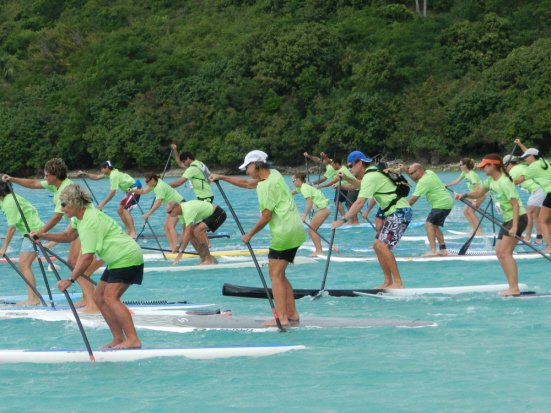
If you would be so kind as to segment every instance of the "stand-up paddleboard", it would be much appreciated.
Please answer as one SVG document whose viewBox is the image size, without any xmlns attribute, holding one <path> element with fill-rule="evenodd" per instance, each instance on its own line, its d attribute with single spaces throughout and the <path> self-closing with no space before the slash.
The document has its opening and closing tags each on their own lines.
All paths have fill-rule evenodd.
<svg viewBox="0 0 551 413">
<path fill-rule="evenodd" d="M 495 252 L 479 251 L 468 251 L 466 255 L 460 255 L 451 253 L 446 256 L 430 256 L 426 257 L 422 256 L 398 257 L 395 257 L 397 262 L 430 262 L 453 261 L 472 261 L 476 262 L 483 261 L 497 261 L 498 259 Z M 350 257 L 332 256 L 331 257 L 331 261 L 336 262 L 378 262 L 377 256 Z M 538 253 L 530 253 L 514 252 L 513 257 L 517 260 L 530 260 L 544 258 Z M 317 256 L 315 259 L 326 260 L 326 256 Z"/>
<path fill-rule="evenodd" d="M 256 298 L 267 299 L 264 288 L 239 286 L 225 283 L 223 287 L 223 295 L 226 296 Z M 358 293 L 371 294 L 376 294 L 387 290 L 375 289 L 327 289 L 323 292 L 329 296 L 338 297 L 359 297 Z M 319 291 L 319 289 L 293 289 L 294 293 L 295 299 L 316 295 Z M 503 284 L 499 285 L 490 286 L 497 289 L 494 291 L 502 291 L 507 289 L 508 285 Z M 424 290 L 432 290 L 429 288 L 424 289 L 397 289 L 391 291 Z M 524 284 L 519 284 L 519 288 L 525 289 L 528 287 Z M 479 286 L 472 286 L 471 288 L 481 287 Z M 468 288 L 470 287 L 460 287 L 463 288 Z"/>
<path fill-rule="evenodd" d="M 426 235 L 414 236 L 409 236 L 405 235 L 401 237 L 402 242 L 403 241 L 428 241 L 427 237 Z M 459 233 L 462 235 L 449 235 L 445 236 L 445 240 L 460 239 L 470 238 L 470 235 L 467 233 Z M 494 234 L 484 234 L 479 236 L 475 236 L 475 239 L 494 238 Z"/>
<path fill-rule="evenodd" d="M 301 345 L 257 345 L 255 346 L 236 346 L 173 348 L 152 348 L 130 349 L 92 349 L 96 362 L 126 362 L 159 357 L 183 357 L 191 359 L 208 359 L 238 357 L 257 357 L 268 356 L 289 351 L 307 349 Z M 86 349 L 56 349 L 54 350 L 0 350 L 0 363 L 22 363 L 26 362 L 37 363 L 90 362 L 90 357 Z"/>
<path fill-rule="evenodd" d="M 15 295 L 13 296 L 0 296 L 0 302 L 5 302 L 14 303 L 22 301 L 27 300 L 28 296 L 26 295 Z M 66 296 L 63 294 L 51 294 L 54 302 L 66 301 Z M 69 293 L 71 300 L 75 300 L 83 298 L 83 293 Z M 41 293 L 45 299 L 49 299 L 46 293 Z"/>
<path fill-rule="evenodd" d="M 372 229 L 373 228 L 371 224 L 367 223 L 362 223 L 358 225 L 343 225 L 335 229 L 339 230 L 364 228 L 368 228 Z M 408 227 L 415 227 L 424 226 L 426 222 L 411 222 Z M 331 229 L 331 224 L 323 224 L 318 228 L 325 229 Z M 305 225 L 304 226 L 305 228 L 309 228 Z"/>
<path fill-rule="evenodd" d="M 538 293 L 531 291 L 525 291 L 518 295 L 507 296 L 503 298 L 551 298 L 551 293 Z"/>
<path fill-rule="evenodd" d="M 154 234 L 144 234 L 140 235 L 138 239 L 141 240 L 146 240 L 155 239 L 155 235 L 156 235 L 156 238 L 166 238 L 166 234 L 163 232 L 164 233 L 160 233 L 153 235 Z M 207 234 L 208 239 L 229 238 L 230 238 L 230 234 L 221 232 L 219 233 L 211 233 Z"/>
<path fill-rule="evenodd" d="M 228 256 L 249 256 L 250 252 L 247 250 L 228 250 L 224 251 L 210 251 L 211 256 L 219 257 Z M 160 253 L 143 253 L 144 261 L 157 260 L 164 259 L 163 255 Z M 256 254 L 268 254 L 270 250 L 266 249 L 255 249 L 254 252 Z M 199 259 L 199 256 L 194 254 L 183 254 L 183 258 L 195 258 Z M 170 253 L 166 253 L 166 258 L 176 258 L 177 254 Z"/>
<path fill-rule="evenodd" d="M 445 287 L 421 288 L 388 289 L 374 290 L 370 293 L 355 291 L 355 294 L 362 296 L 383 295 L 387 295 L 395 297 L 409 297 L 419 295 L 438 294 L 453 295 L 467 293 L 475 293 L 498 292 L 507 290 L 509 288 L 508 284 L 499 284 L 495 285 L 483 285 L 467 286 Z M 527 284 L 519 284 L 519 288 L 523 289 L 527 288 Z"/>
<path fill-rule="evenodd" d="M 18 262 L 19 260 L 19 258 L 17 257 L 12 258 L 14 259 L 10 258 L 10 261 L 14 262 Z M 0 258 L 0 262 L 8 263 L 6 262 L 8 261 L 4 258 Z M 52 261 L 56 261 L 58 259 L 54 257 L 50 257 L 50 258 Z M 42 258 L 41 256 L 40 261 L 45 262 L 46 260 L 43 256 Z M 37 262 L 38 262 L 38 258 L 35 258 L 34 261 Z"/>
<path fill-rule="evenodd" d="M 227 263 L 211 265 L 181 265 L 157 267 L 145 267 L 143 272 L 173 272 L 196 271 L 216 270 L 240 268 L 254 268 L 256 264 L 252 261 L 245 261 L 241 262 Z M 314 259 L 303 257 L 295 257 L 293 265 L 298 265 L 315 264 L 319 262 Z M 259 260 L 258 263 L 261 267 L 268 267 L 270 261 L 266 260 Z M 101 273 L 106 269 L 103 267 L 96 271 L 96 273 Z"/>
</svg>

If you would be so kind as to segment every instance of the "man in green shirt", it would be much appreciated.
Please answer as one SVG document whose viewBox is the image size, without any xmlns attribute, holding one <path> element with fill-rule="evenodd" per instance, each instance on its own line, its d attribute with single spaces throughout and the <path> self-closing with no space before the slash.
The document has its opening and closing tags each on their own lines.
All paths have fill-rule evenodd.
<svg viewBox="0 0 551 413">
<path fill-rule="evenodd" d="M 242 241 L 247 245 L 254 235 L 260 231 L 268 224 L 272 238 L 269 250 L 269 272 L 275 305 L 278 316 L 282 325 L 288 325 L 290 321 L 299 321 L 299 316 L 295 304 L 293 289 L 285 274 L 288 263 L 293 263 L 297 250 L 306 239 L 303 223 L 292 197 L 291 191 L 278 171 L 269 168 L 267 161 L 267 154 L 257 149 L 248 153 L 240 169 L 245 171 L 252 179 L 237 178 L 214 174 L 209 177 L 210 181 L 222 180 L 239 187 L 249 189 L 256 189 L 261 213 L 261 217 L 249 232 L 242 236 Z M 263 324 L 267 326 L 277 326 L 275 319 Z"/>
<path fill-rule="evenodd" d="M 190 241 L 202 260 L 196 265 L 211 265 L 215 264 L 210 253 L 208 245 L 205 241 L 207 231 L 215 232 L 225 221 L 227 216 L 224 210 L 220 207 L 205 201 L 192 201 L 186 202 L 183 200 L 179 202 L 172 200 L 166 204 L 167 217 L 178 218 L 182 224 L 182 233 L 180 239 L 180 246 L 173 251 L 178 251 L 178 255 L 173 264 L 177 264 Z"/>
<path fill-rule="evenodd" d="M 181 178 L 169 184 L 173 188 L 179 187 L 187 181 L 190 181 L 190 186 L 193 190 L 198 200 L 213 203 L 214 197 L 208 177 L 211 173 L 206 166 L 201 162 L 195 159 L 190 151 L 184 151 L 180 154 L 178 153 L 176 145 L 172 144 L 171 146 L 174 152 L 175 159 L 180 167 L 187 168 Z M 181 159 L 185 159 L 182 163 Z"/>
<path fill-rule="evenodd" d="M 141 182 L 133 178 L 129 175 L 114 168 L 110 161 L 106 161 L 100 164 L 101 174 L 98 175 L 86 173 L 82 171 L 78 171 L 78 175 L 84 175 L 93 180 L 100 180 L 106 178 L 110 179 L 110 191 L 106 198 L 98 205 L 98 210 L 102 210 L 107 203 L 115 196 L 117 189 L 120 189 L 125 195 L 118 206 L 117 211 L 126 229 L 126 233 L 135 239 L 137 236 L 131 211 L 136 208 L 141 195 L 135 195 L 131 193 L 127 193 L 128 189 L 133 187 L 142 188 Z"/>
<path fill-rule="evenodd" d="M 410 179 L 417 183 L 414 193 L 407 202 L 411 205 L 415 204 L 420 197 L 426 196 L 427 201 L 432 208 L 426 220 L 425 227 L 430 246 L 430 251 L 422 256 L 447 255 L 447 252 L 443 234 L 439 227 L 444 226 L 445 219 L 450 213 L 453 207 L 453 200 L 444 185 L 433 171 L 424 169 L 421 164 L 415 163 L 410 166 L 408 171 L 403 164 L 398 165 L 400 169 L 408 173 Z M 438 241 L 440 250 L 437 252 L 436 248 L 435 237 Z"/>
<path fill-rule="evenodd" d="M 354 178 L 346 165 L 344 166 L 337 160 L 331 161 L 331 166 L 334 170 L 334 174 L 329 183 L 316 186 L 317 189 L 325 188 L 330 186 L 336 189 L 338 185 L 338 180 L 337 173 L 342 172 L 343 180 L 339 199 L 337 201 L 337 190 L 335 193 L 335 204 L 338 208 L 342 216 L 344 216 L 344 209 L 343 202 L 349 208 L 354 203 L 357 198 L 357 193 L 354 193 L 356 190 L 350 183 L 346 178 Z M 346 225 L 360 225 L 356 214 L 351 217 L 350 222 Z"/>
<path fill-rule="evenodd" d="M 78 184 L 71 184 L 61 192 L 60 199 L 63 212 L 70 218 L 74 218 L 71 225 L 62 233 L 51 234 L 40 231 L 33 231 L 30 236 L 37 236 L 41 239 L 59 242 L 71 242 L 79 236 L 81 242 L 82 254 L 68 279 L 57 282 L 60 291 L 64 291 L 80 277 L 92 262 L 95 253 L 108 265 L 94 293 L 94 300 L 101 312 L 113 335 L 113 340 L 99 348 L 141 348 L 141 343 L 138 337 L 128 308 L 119 300 L 132 284 L 141 284 L 143 277 L 143 256 L 140 246 L 129 236 L 122 229 L 115 221 L 104 213 L 94 208 L 91 201 L 91 194 Z"/>
<path fill-rule="evenodd" d="M 347 219 L 360 211 L 368 199 L 374 198 L 379 205 L 384 216 L 383 224 L 378 229 L 373 245 L 375 251 L 384 276 L 384 282 L 376 289 L 399 288 L 404 288 L 395 258 L 391 249 L 397 245 L 412 219 L 412 211 L 407 201 L 396 193 L 397 187 L 390 178 L 381 172 L 376 166 L 372 165 L 372 159 L 367 157 L 361 151 L 354 151 L 348 155 L 348 164 L 350 171 L 357 178 L 348 178 L 353 186 L 360 189 L 358 197 L 345 216 L 340 220 L 333 222 L 331 228 L 335 229 L 346 223 Z M 344 172 L 339 175 L 344 177 Z"/>
</svg>

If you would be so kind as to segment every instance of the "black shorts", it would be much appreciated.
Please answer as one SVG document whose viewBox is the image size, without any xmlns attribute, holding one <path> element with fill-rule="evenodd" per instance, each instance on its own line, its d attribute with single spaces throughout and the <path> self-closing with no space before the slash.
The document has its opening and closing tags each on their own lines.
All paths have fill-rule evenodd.
<svg viewBox="0 0 551 413">
<path fill-rule="evenodd" d="M 289 263 L 293 263 L 298 249 L 298 247 L 294 248 L 293 248 L 286 250 L 280 251 L 274 250 L 270 248 L 268 258 L 271 259 L 282 259 L 288 261 Z"/>
<path fill-rule="evenodd" d="M 545 198 L 542 205 L 544 207 L 550 208 L 551 210 L 551 193 L 548 193 Z"/>
<path fill-rule="evenodd" d="M 212 204 L 214 199 L 214 196 L 210 196 L 212 197 L 201 198 L 197 198 L 197 200 L 202 201 L 208 202 Z"/>
<path fill-rule="evenodd" d="M 357 190 L 349 190 L 347 196 L 346 205 L 347 209 L 351 209 L 350 208 L 356 201 L 358 197 L 359 191 Z"/>
<path fill-rule="evenodd" d="M 528 223 L 528 219 L 527 214 L 524 214 L 519 216 L 516 235 L 520 237 L 522 234 L 526 229 Z M 503 239 L 504 236 L 509 236 L 509 231 L 505 231 L 502 227 L 498 235 L 498 239 Z M 509 229 L 512 227 L 513 221 L 512 220 L 510 221 L 506 222 L 502 225 Z"/>
<path fill-rule="evenodd" d="M 143 279 L 144 265 L 143 263 L 136 266 L 132 266 L 123 268 L 111 269 L 106 268 L 100 280 L 109 283 L 113 283 L 136 284 L 141 285 Z"/>
<path fill-rule="evenodd" d="M 340 194 L 338 201 L 339 203 L 343 203 L 346 202 L 348 193 L 348 191 L 346 190 L 341 189 Z M 336 203 L 337 202 L 337 198 L 338 188 L 335 192 L 334 202 Z"/>
<path fill-rule="evenodd" d="M 445 220 L 450 213 L 452 209 L 432 209 L 427 218 L 425 221 L 437 226 L 443 227 L 444 225 Z"/>
<path fill-rule="evenodd" d="M 204 220 L 202 222 L 206 224 L 207 225 L 211 232 L 215 232 L 225 221 L 227 217 L 226 213 L 225 212 L 221 207 L 217 206 L 216 207 L 212 215 Z"/>
</svg>

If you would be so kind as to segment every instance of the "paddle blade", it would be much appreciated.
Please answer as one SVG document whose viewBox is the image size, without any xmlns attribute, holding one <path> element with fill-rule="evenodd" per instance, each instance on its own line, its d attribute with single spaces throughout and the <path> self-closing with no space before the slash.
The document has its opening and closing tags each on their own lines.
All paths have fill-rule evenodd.
<svg viewBox="0 0 551 413">
<path fill-rule="evenodd" d="M 327 296 L 329 295 L 325 290 L 321 290 L 311 298 L 311 301 L 315 301 L 323 297 L 323 296 Z"/>
</svg>

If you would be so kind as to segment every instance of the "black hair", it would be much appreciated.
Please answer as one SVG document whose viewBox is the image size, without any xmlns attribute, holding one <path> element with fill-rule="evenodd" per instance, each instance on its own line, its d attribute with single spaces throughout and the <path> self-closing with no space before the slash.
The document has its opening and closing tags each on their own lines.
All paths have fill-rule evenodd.
<svg viewBox="0 0 551 413">
<path fill-rule="evenodd" d="M 4 197 L 9 194 L 12 193 L 9 184 L 6 182 L 2 181 L 2 176 L 3 178 L 4 174 L 0 174 L 0 196 Z"/>
</svg>

